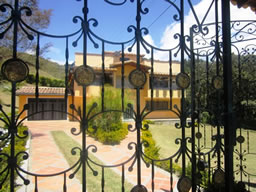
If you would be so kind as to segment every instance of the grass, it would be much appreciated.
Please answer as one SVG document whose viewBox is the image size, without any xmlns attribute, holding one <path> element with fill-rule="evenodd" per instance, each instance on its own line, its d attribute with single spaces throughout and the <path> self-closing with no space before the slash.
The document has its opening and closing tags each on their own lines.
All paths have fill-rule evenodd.
<svg viewBox="0 0 256 192">
<path fill-rule="evenodd" d="M 3 86 L 4 85 L 0 85 L 0 104 L 2 105 L 3 109 L 6 114 L 10 114 L 11 112 L 11 92 L 7 91 L 6 92 Z M 16 96 L 16 107 L 18 106 L 19 102 L 19 98 L 20 97 Z M 0 122 L 0 126 L 3 126 L 3 122 L 1 120 Z M 15 109 L 18 110 L 18 108 Z"/>
<path fill-rule="evenodd" d="M 157 144 L 160 148 L 160 154 L 161 158 L 168 157 L 174 154 L 178 150 L 180 145 L 175 144 L 176 138 L 181 138 L 181 129 L 175 128 L 174 124 L 150 124 L 150 130 Z M 245 138 L 245 142 L 242 145 L 242 151 L 245 150 L 247 154 L 249 149 L 249 154 L 245 156 L 246 160 L 242 163 L 247 166 L 245 170 L 252 174 L 256 175 L 256 168 L 255 164 L 256 154 L 256 131 L 248 130 L 242 130 L 241 134 Z M 213 128 L 209 125 L 199 128 L 204 138 L 200 139 L 200 144 L 196 138 L 196 145 L 203 146 L 207 146 L 203 150 L 204 152 L 209 151 L 209 148 L 212 148 L 215 143 L 211 139 L 211 131 L 214 136 L 217 132 L 216 128 Z M 234 154 L 234 170 L 239 169 L 235 166 L 240 162 L 236 159 L 238 156 Z M 186 136 L 191 136 L 191 129 L 186 129 Z M 251 178 L 251 182 L 256 183 L 256 177 Z M 238 143 L 234 148 L 240 150 L 240 145 Z M 248 178 L 243 176 L 245 182 L 248 182 Z M 237 136 L 240 136 L 239 130 L 237 130 Z M 189 143 L 188 147 L 191 148 L 191 146 Z M 220 132 L 223 133 L 223 128 Z M 235 177 L 239 180 L 238 176 Z M 180 158 L 179 164 L 181 160 Z"/>
<path fill-rule="evenodd" d="M 180 137 L 181 133 L 180 129 L 177 129 L 173 126 L 175 125 L 159 124 L 150 124 L 149 126 L 149 130 L 150 130 L 153 136 L 153 137 L 157 144 L 160 148 L 160 157 L 163 158 L 169 157 L 171 155 L 175 153 L 179 149 L 179 145 L 176 145 L 175 142 L 176 138 Z M 163 134 L 164 133 L 166 134 Z"/>
<path fill-rule="evenodd" d="M 74 165 L 75 163 L 79 158 L 79 154 L 78 150 L 76 155 L 72 155 L 71 153 L 71 149 L 75 147 L 77 147 L 81 148 L 80 144 L 67 135 L 65 132 L 61 131 L 53 131 L 52 134 L 55 141 L 60 150 L 63 154 L 70 166 Z M 87 170 L 87 190 L 91 192 L 97 192 L 101 191 L 101 184 L 102 172 L 100 167 L 93 166 L 90 162 L 90 164 L 94 170 L 98 172 L 98 176 L 94 176 L 91 170 L 87 167 L 86 172 Z M 105 177 L 105 191 L 121 191 L 121 176 L 116 173 L 112 170 L 108 168 L 109 169 L 105 169 L 104 173 Z M 133 186 L 129 183 L 125 182 L 125 191 L 129 192 Z M 89 154 L 90 158 L 94 161 L 101 164 L 103 163 L 90 153 Z M 80 169 L 76 176 L 80 181 L 81 183 L 82 179 L 82 174 L 81 167 Z"/>
</svg>

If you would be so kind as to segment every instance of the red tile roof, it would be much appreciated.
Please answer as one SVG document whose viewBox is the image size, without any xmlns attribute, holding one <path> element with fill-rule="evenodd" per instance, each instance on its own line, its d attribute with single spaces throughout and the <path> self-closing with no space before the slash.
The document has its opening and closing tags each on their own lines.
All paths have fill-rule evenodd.
<svg viewBox="0 0 256 192">
<path fill-rule="evenodd" d="M 39 95 L 64 95 L 65 93 L 65 88 L 55 87 L 38 87 L 39 89 Z M 34 95 L 36 91 L 35 92 L 35 87 L 23 87 L 19 89 L 16 92 L 17 95 Z"/>
</svg>

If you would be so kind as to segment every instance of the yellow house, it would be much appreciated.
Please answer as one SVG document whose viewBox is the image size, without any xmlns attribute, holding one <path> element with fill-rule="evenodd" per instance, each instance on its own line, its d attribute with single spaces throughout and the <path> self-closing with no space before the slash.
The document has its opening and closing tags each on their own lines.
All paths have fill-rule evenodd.
<svg viewBox="0 0 256 192">
<path fill-rule="evenodd" d="M 176 76 L 180 71 L 180 64 L 177 62 L 170 63 L 165 61 L 153 61 L 145 59 L 141 55 L 140 59 L 141 65 L 140 69 L 146 74 L 146 82 L 140 92 L 140 104 L 142 110 L 146 105 L 149 110 L 153 107 L 154 112 L 150 113 L 146 118 L 151 119 L 165 119 L 178 117 L 173 113 L 169 109 L 175 105 L 180 106 L 181 93 L 176 84 Z M 94 71 L 95 75 L 95 79 L 93 83 L 87 87 L 87 95 L 88 100 L 93 97 L 101 96 L 102 78 L 102 64 L 104 60 L 104 82 L 118 89 L 122 88 L 122 70 L 124 77 L 124 88 L 134 90 L 128 79 L 129 74 L 136 68 L 136 54 L 126 53 L 123 58 L 119 52 L 104 52 L 104 59 L 103 59 L 101 54 L 87 54 L 87 63 Z M 82 107 L 82 86 L 79 86 L 77 82 L 73 80 L 72 89 L 72 94 L 67 95 L 69 96 L 66 104 L 64 98 L 65 92 L 65 88 L 61 88 L 39 87 L 39 106 L 38 104 L 39 111 L 48 110 L 47 112 L 38 114 L 33 117 L 27 118 L 30 120 L 40 120 L 63 119 L 68 118 L 62 114 L 60 115 L 55 114 L 54 111 L 65 111 L 63 107 L 67 107 L 67 111 L 71 114 L 76 114 L 69 106 L 73 104 L 77 107 Z M 24 104 L 29 103 L 29 108 L 27 114 L 24 113 L 21 117 L 31 114 L 35 111 L 35 88 L 31 87 L 24 87 L 17 91 L 17 95 L 19 95 L 19 111 L 23 109 Z M 75 53 L 75 63 L 74 70 L 83 64 L 83 53 Z M 169 71 L 172 71 L 172 79 L 170 79 Z M 151 72 L 151 66 L 153 62 L 154 68 Z M 134 101 L 133 105 L 136 110 L 135 101 Z"/>
</svg>

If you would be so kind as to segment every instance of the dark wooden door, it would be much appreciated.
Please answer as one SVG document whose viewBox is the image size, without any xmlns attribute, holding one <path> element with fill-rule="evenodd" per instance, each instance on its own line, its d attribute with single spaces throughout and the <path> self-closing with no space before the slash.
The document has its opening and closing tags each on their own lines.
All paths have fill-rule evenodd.
<svg viewBox="0 0 256 192">
<path fill-rule="evenodd" d="M 66 119 L 65 110 L 65 103 L 64 99 L 48 99 L 50 98 L 43 99 L 39 99 L 38 104 L 38 111 L 36 114 L 36 99 L 30 98 L 28 100 L 29 108 L 28 113 L 29 117 L 28 120 L 64 120 Z"/>
</svg>

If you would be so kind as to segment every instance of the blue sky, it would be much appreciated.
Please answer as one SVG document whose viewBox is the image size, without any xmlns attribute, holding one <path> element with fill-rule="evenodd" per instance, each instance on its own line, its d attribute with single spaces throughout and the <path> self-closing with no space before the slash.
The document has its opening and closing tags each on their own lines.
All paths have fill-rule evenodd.
<svg viewBox="0 0 256 192">
<path fill-rule="evenodd" d="M 89 0 L 89 18 L 96 18 L 100 24 L 92 30 L 102 38 L 112 41 L 123 41 L 128 40 L 135 34 L 126 32 L 129 25 L 135 25 L 136 9 L 136 3 L 131 3 L 129 0 L 124 6 L 113 6 L 106 3 L 102 0 Z M 146 27 L 149 28 L 150 35 L 146 36 L 148 41 L 157 47 L 166 48 L 171 40 L 173 40 L 173 32 L 178 30 L 179 26 L 173 19 L 173 15 L 177 13 L 173 7 L 171 7 L 165 12 L 164 12 L 170 4 L 163 0 L 145 0 L 144 7 L 149 9 L 149 13 L 142 16 L 142 27 Z M 71 33 L 79 29 L 80 24 L 74 24 L 72 20 L 74 16 L 82 16 L 83 1 L 69 0 L 40 0 L 39 8 L 44 9 L 53 9 L 50 26 L 45 32 L 51 34 L 62 35 Z M 64 55 L 65 51 L 65 40 L 61 39 L 59 40 L 46 38 L 42 38 L 42 43 L 51 42 L 53 46 L 50 49 L 49 53 L 46 54 L 45 57 L 63 63 L 65 59 Z M 192 0 L 199 18 L 203 17 L 211 1 L 209 0 Z M 70 62 L 74 61 L 74 52 L 82 52 L 82 41 L 80 40 L 77 47 L 75 48 L 70 45 Z M 187 4 L 185 8 L 186 15 L 185 20 L 186 24 L 192 23 L 194 19 L 190 9 Z M 88 52 L 93 53 L 100 52 L 100 49 L 94 49 L 90 42 Z M 109 51 L 116 48 L 110 46 L 105 48 Z M 114 2 L 119 2 L 122 0 L 111 0 Z M 236 8 L 237 7 L 232 7 L 234 13 Z M 177 4 L 180 0 L 176 0 Z M 209 19 L 213 18 L 209 15 Z M 248 15 L 248 9 L 247 11 L 247 17 Z M 160 60 L 161 56 L 159 56 Z"/>
</svg>

